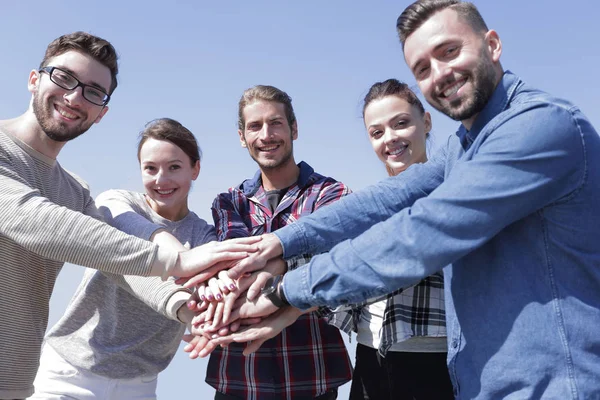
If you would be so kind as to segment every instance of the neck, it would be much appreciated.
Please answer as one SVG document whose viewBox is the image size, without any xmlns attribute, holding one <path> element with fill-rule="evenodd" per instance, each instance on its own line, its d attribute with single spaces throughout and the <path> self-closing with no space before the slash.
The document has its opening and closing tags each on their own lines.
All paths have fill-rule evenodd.
<svg viewBox="0 0 600 400">
<path fill-rule="evenodd" d="M 504 73 L 502 67 L 499 62 L 495 67 L 495 83 L 493 88 L 486 103 L 489 102 L 498 85 L 499 85 L 502 80 Z M 470 131 L 473 125 L 479 114 L 477 113 L 466 120 L 462 120 L 461 122 L 468 132 Z"/>
<path fill-rule="evenodd" d="M 29 110 L 20 116 L 9 120 L 0 121 L 0 127 L 32 148 L 42 154 L 52 159 L 56 159 L 61 150 L 67 142 L 60 142 L 50 139 L 41 128 L 35 116 L 31 110 Z"/>
<path fill-rule="evenodd" d="M 262 185 L 264 190 L 277 190 L 287 188 L 297 182 L 300 173 L 300 169 L 296 164 L 292 157 L 286 164 L 273 169 L 262 168 L 261 171 Z"/>
<path fill-rule="evenodd" d="M 468 119 L 464 120 L 461 121 L 461 122 L 467 131 L 470 131 L 473 124 L 479 114 L 479 112 Z"/>
</svg>

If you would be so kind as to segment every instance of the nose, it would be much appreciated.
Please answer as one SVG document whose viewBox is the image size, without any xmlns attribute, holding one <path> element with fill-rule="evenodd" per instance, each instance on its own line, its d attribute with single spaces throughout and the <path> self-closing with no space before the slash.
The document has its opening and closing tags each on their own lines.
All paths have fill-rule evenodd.
<svg viewBox="0 0 600 400">
<path fill-rule="evenodd" d="M 79 107 L 80 103 L 84 101 L 83 94 L 83 88 L 81 87 L 76 87 L 75 89 L 66 91 L 66 92 L 63 96 L 63 97 L 70 106 L 75 107 Z"/>
<path fill-rule="evenodd" d="M 268 123 L 264 123 L 259 133 L 259 138 L 262 140 L 266 140 L 270 139 L 273 135 L 274 133 L 272 127 Z"/>
<path fill-rule="evenodd" d="M 431 61 L 431 71 L 433 82 L 436 85 L 446 82 L 449 75 L 451 75 L 451 69 L 447 63 L 438 61 Z"/>
<path fill-rule="evenodd" d="M 386 145 L 392 143 L 393 143 L 398 140 L 395 130 L 388 126 L 385 130 L 383 138 L 384 142 Z"/>
<path fill-rule="evenodd" d="M 161 185 L 159 184 L 166 182 L 168 178 L 167 177 L 166 171 L 164 169 L 160 168 L 157 172 L 155 176 L 155 181 L 157 185 Z"/>
</svg>

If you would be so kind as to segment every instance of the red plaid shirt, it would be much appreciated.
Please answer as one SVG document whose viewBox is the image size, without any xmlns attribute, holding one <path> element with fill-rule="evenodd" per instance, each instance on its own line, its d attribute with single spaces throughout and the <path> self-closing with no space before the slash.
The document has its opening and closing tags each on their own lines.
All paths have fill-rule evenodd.
<svg viewBox="0 0 600 400">
<path fill-rule="evenodd" d="M 218 348 L 212 353 L 208 364 L 206 382 L 220 392 L 250 400 L 314 398 L 351 380 L 352 367 L 345 346 L 338 329 L 327 324 L 326 320 L 311 313 L 302 316 L 291 326 L 283 330 L 280 335 L 265 342 L 257 352 L 247 357 L 242 354 L 244 344 L 231 344 L 225 348 Z M 262 184 L 260 170 L 254 177 L 218 196 L 213 202 L 212 211 L 219 240 L 258 235 L 276 230 L 319 208 L 339 199 L 351 191 L 342 183 L 316 173 L 307 163 L 300 162 L 300 173 L 297 183 L 288 189 L 273 213 L 270 208 Z"/>
</svg>

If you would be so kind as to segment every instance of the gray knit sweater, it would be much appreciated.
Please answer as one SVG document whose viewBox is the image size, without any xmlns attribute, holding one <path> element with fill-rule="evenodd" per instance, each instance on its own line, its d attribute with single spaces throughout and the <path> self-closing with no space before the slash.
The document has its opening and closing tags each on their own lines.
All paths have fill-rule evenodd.
<svg viewBox="0 0 600 400">
<path fill-rule="evenodd" d="M 62 318 L 48 333 L 46 341 L 59 355 L 75 366 L 112 379 L 123 378 L 127 379 L 155 375 L 167 367 L 178 349 L 185 326 L 177 320 L 177 309 L 190 297 L 190 292 L 175 284 L 172 279 L 164 281 L 157 277 L 120 276 L 92 270 L 87 270 L 82 281 Z M 191 211 L 184 219 L 175 222 L 162 218 L 150 208 L 141 193 L 118 190 L 112 190 L 103 193 L 97 197 L 96 204 L 103 213 L 106 221 L 116 228 L 148 240 L 156 230 L 163 228 L 172 234 L 186 247 L 191 248 L 217 239 L 214 228 Z"/>
<path fill-rule="evenodd" d="M 149 275 L 156 260 L 168 256 L 174 264 L 178 255 L 174 252 L 167 253 L 150 242 L 130 236 L 98 220 L 100 216 L 86 184 L 76 176 L 65 171 L 56 161 L 45 156 L 15 138 L 0 131 L 0 287 L 2 291 L 0 298 L 0 399 L 25 398 L 33 393 L 33 381 L 38 367 L 40 350 L 48 318 L 49 301 L 57 275 L 65 261 L 114 273 L 141 275 Z"/>
</svg>

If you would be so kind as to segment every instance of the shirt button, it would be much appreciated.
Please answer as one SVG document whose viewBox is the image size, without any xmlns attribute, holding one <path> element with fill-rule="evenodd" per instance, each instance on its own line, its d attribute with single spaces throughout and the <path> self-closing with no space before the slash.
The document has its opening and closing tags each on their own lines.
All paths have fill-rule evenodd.
<svg viewBox="0 0 600 400">
<path fill-rule="evenodd" d="M 454 339 L 452 342 L 452 348 L 456 349 L 458 346 L 458 340 Z"/>
</svg>

